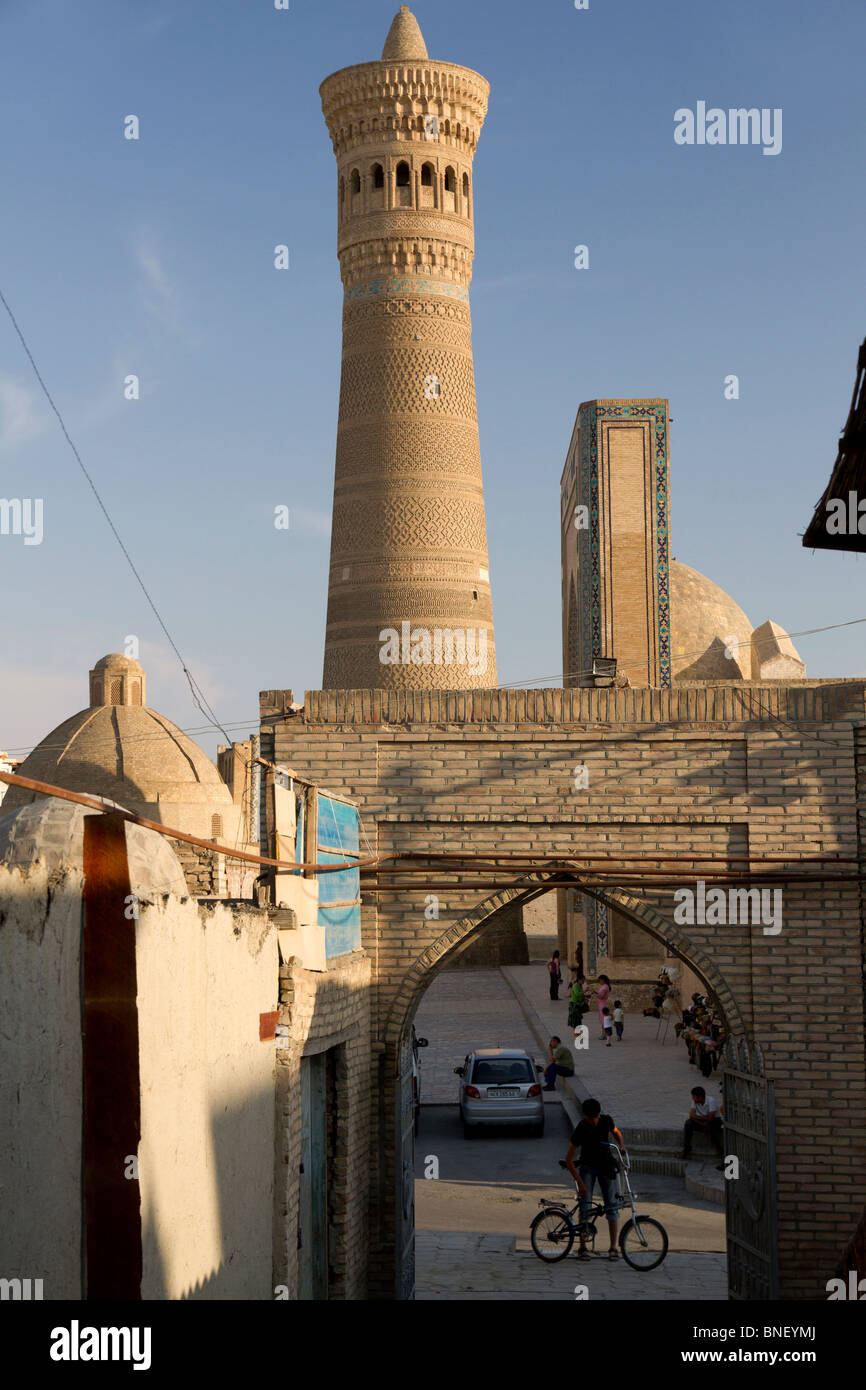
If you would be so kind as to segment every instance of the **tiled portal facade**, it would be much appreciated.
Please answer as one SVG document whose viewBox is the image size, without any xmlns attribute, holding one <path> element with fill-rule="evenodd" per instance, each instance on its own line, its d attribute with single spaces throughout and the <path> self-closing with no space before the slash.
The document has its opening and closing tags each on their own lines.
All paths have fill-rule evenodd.
<svg viewBox="0 0 866 1390">
<path fill-rule="evenodd" d="M 591 675 L 593 657 L 616 656 L 619 674 L 635 686 L 669 687 L 671 683 L 669 586 L 668 405 L 664 399 L 618 399 L 584 402 L 579 409 L 561 481 L 564 685 L 573 686 Z"/>
</svg>

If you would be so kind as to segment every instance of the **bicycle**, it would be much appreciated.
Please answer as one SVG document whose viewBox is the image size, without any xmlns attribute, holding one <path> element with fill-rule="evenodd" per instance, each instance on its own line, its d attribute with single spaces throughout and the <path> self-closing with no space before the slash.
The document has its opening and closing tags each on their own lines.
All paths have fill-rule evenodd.
<svg viewBox="0 0 866 1390">
<path fill-rule="evenodd" d="M 605 1206 L 603 1201 L 594 1202 L 581 1220 L 578 1186 L 574 1183 L 577 1200 L 572 1208 L 560 1200 L 539 1199 L 542 1210 L 531 1222 L 531 1243 L 534 1253 L 545 1262 L 557 1262 L 567 1257 L 573 1248 L 575 1237 L 582 1235 L 593 1254 L 597 1228 L 595 1222 L 604 1215 Z M 626 1263 L 637 1271 L 645 1272 L 659 1267 L 668 1252 L 668 1237 L 664 1227 L 652 1217 L 637 1214 L 635 1204 L 636 1196 L 631 1187 L 628 1176 L 630 1165 L 617 1146 L 610 1145 L 625 1192 L 620 1191 L 614 1203 L 618 1212 L 630 1206 L 631 1217 L 622 1228 L 619 1238 L 619 1246 Z M 566 1169 L 566 1163 L 560 1159 L 560 1167 Z"/>
</svg>

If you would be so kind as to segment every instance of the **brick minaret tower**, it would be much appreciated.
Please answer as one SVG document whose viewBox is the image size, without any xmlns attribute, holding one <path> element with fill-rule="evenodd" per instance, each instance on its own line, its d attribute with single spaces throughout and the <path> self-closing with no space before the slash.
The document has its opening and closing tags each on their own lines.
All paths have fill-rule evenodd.
<svg viewBox="0 0 866 1390">
<path fill-rule="evenodd" d="M 345 68 L 327 78 L 319 90 L 338 165 L 338 251 L 344 288 L 343 347 L 323 688 L 477 688 L 497 685 L 468 294 L 474 255 L 472 159 L 486 112 L 489 84 L 471 69 L 429 59 L 418 22 L 403 5 L 390 28 L 381 59 Z"/>
</svg>

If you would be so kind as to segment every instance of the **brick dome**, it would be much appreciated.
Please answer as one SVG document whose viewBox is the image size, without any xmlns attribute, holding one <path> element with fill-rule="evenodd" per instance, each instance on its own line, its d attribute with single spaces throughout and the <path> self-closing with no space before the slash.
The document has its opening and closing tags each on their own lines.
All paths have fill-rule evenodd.
<svg viewBox="0 0 866 1390">
<path fill-rule="evenodd" d="M 753 627 L 744 611 L 724 590 L 701 573 L 678 561 L 670 563 L 670 608 L 672 673 L 674 680 L 705 679 L 751 679 L 751 643 Z M 731 650 L 733 659 L 725 657 L 726 646 Z"/>
<path fill-rule="evenodd" d="M 382 60 L 428 60 L 428 54 L 425 42 L 417 20 L 408 7 L 403 4 L 393 21 L 382 54 Z"/>
</svg>

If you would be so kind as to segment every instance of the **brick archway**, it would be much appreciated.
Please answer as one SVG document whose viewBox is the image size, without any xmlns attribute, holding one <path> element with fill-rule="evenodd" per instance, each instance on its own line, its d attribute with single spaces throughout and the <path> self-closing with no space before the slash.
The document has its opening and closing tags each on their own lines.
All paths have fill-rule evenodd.
<svg viewBox="0 0 866 1390">
<path fill-rule="evenodd" d="M 866 821 L 857 814 L 866 797 L 866 681 L 791 683 L 728 681 L 718 685 L 685 684 L 669 689 L 311 691 L 299 711 L 289 690 L 261 695 L 262 755 L 357 800 L 371 856 L 476 852 L 488 858 L 512 850 L 554 854 L 561 863 L 583 856 L 649 865 L 679 857 L 757 872 L 769 857 L 785 879 L 784 929 L 770 936 L 755 921 L 681 928 L 672 923 L 673 897 L 658 887 L 602 891 L 612 907 L 681 954 L 718 995 L 735 1036 L 760 1042 L 776 1102 L 780 1288 L 782 1299 L 819 1299 L 866 1207 L 866 1127 L 850 1118 L 866 1113 L 863 941 L 866 918 L 855 868 L 866 854 Z M 428 920 L 420 879 L 392 888 L 382 882 L 362 898 L 362 944 L 373 962 L 370 1098 L 368 1289 L 376 1297 L 411 1296 L 398 1243 L 412 1221 L 398 1199 L 402 1178 L 395 1162 L 397 1129 L 405 1124 L 405 1020 L 446 954 L 462 951 L 490 915 L 528 890 L 492 889 L 487 897 L 454 874 L 443 893 L 441 920 Z M 842 861 L 828 878 L 806 877 L 803 864 L 817 855 Z M 826 1183 L 828 1134 L 845 1133 L 847 1142 L 833 1149 L 833 1185 Z"/>
<path fill-rule="evenodd" d="M 442 969 L 483 934 L 486 925 L 491 924 L 503 907 L 536 896 L 535 890 L 505 889 L 485 897 L 445 929 L 410 964 L 393 999 L 388 1019 L 383 1031 L 385 1086 L 390 1082 L 398 1099 L 393 1133 L 395 1182 L 404 1190 L 402 1200 L 397 1203 L 400 1238 L 396 1245 L 395 1285 L 399 1297 L 407 1297 L 414 1288 L 414 1145 L 408 1130 L 400 1126 L 400 1099 L 409 1047 L 409 1032 L 422 995 Z M 579 885 L 582 891 L 628 918 L 687 962 L 719 1000 L 734 1044 L 747 1050 L 755 1040 L 749 1034 L 744 1017 L 731 986 L 715 960 L 669 918 L 635 894 L 621 890 L 600 891 L 586 889 Z M 548 885 L 545 891 L 556 891 L 563 881 L 538 875 L 538 883 Z"/>
<path fill-rule="evenodd" d="M 407 969 L 399 989 L 392 1001 L 383 1037 L 389 1057 L 397 1057 L 406 1030 L 410 1024 L 421 997 L 437 973 L 458 953 L 469 946 L 483 930 L 486 923 L 503 907 L 535 895 L 522 889 L 504 889 L 485 898 L 457 921 L 451 923 L 416 959 Z M 749 1030 L 730 984 L 712 957 L 685 934 L 682 929 L 641 898 L 623 890 L 600 891 L 580 889 L 628 918 L 687 962 L 718 998 L 732 1036 L 751 1042 Z M 554 891 L 561 881 L 550 880 L 548 891 Z M 539 876 L 539 884 L 548 882 Z"/>
</svg>

